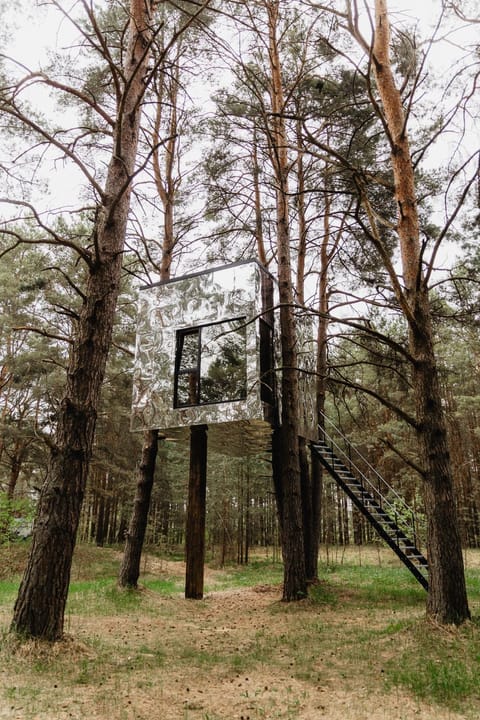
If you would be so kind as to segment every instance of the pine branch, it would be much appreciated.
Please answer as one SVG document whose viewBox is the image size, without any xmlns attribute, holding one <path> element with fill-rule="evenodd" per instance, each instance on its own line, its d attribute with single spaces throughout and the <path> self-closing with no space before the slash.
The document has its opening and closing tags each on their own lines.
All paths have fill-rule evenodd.
<svg viewBox="0 0 480 720">
<path fill-rule="evenodd" d="M 32 326 L 19 326 L 11 328 L 15 331 L 19 331 L 32 332 L 41 335 L 41 336 L 67 343 L 73 346 L 73 340 L 65 336 L 60 335 Z"/>
</svg>

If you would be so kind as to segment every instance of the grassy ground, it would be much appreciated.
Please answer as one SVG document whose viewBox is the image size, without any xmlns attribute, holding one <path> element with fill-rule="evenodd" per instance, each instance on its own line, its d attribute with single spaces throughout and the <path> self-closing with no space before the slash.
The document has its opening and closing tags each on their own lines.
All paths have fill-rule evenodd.
<svg viewBox="0 0 480 720">
<path fill-rule="evenodd" d="M 0 549 L 0 615 L 1 649 L 0 718 L 12 720 L 46 720 L 89 717 L 98 720 L 274 720 L 311 720 L 324 717 L 333 720 L 471 719 L 480 717 L 480 553 L 468 553 L 466 561 L 472 621 L 459 628 L 442 628 L 424 620 L 425 593 L 386 549 L 322 549 L 321 584 L 311 589 L 310 599 L 294 604 L 280 603 L 282 566 L 260 556 L 248 566 L 206 570 L 206 595 L 203 601 L 187 601 L 182 597 L 184 563 L 148 556 L 143 567 L 141 592 L 121 591 L 115 586 L 120 554 L 113 549 L 77 548 L 66 619 L 66 641 L 52 645 L 30 641 L 21 643 L 7 632 L 25 553 L 21 546 Z"/>
</svg>

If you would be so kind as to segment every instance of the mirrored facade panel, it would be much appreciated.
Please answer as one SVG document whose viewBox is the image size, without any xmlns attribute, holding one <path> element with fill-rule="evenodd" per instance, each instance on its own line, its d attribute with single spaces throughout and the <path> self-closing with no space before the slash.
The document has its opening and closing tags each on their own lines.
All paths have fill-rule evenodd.
<svg viewBox="0 0 480 720">
<path fill-rule="evenodd" d="M 238 320 L 208 326 L 202 329 L 201 357 L 200 362 L 200 404 L 214 402 L 225 402 L 245 399 L 247 390 L 246 328 L 245 323 L 245 317 Z"/>
<path fill-rule="evenodd" d="M 259 318 L 263 311 L 262 298 L 265 294 L 265 277 L 272 278 L 254 261 L 203 272 L 146 288 L 140 292 L 132 410 L 132 430 L 173 428 L 197 424 L 208 424 L 265 419 L 265 401 L 261 398 Z"/>
<path fill-rule="evenodd" d="M 271 424 L 277 421 L 281 409 L 276 368 L 281 367 L 278 323 L 274 323 L 274 284 L 270 276 L 255 260 L 187 276 L 146 288 L 140 292 L 133 385 L 132 430 L 186 428 L 192 425 L 205 424 L 211 427 L 234 423 L 229 432 L 240 448 L 239 440 L 248 429 L 255 428 L 255 438 L 260 426 L 265 427 L 265 437 L 269 437 Z M 301 432 L 308 439 L 316 438 L 315 389 L 315 348 L 313 324 L 307 316 L 298 321 L 298 344 Z"/>
<path fill-rule="evenodd" d="M 177 331 L 176 338 L 175 381 L 175 392 L 174 407 L 180 407 L 195 405 L 199 403 L 200 363 L 200 329 L 196 328 Z"/>
<path fill-rule="evenodd" d="M 208 449 L 228 456 L 237 457 L 271 452 L 272 428 L 267 422 L 255 420 L 251 421 L 241 420 L 234 422 L 212 424 L 208 426 Z M 164 429 L 163 433 L 171 440 L 177 441 L 187 448 L 189 443 L 189 427 L 184 427 Z"/>
<path fill-rule="evenodd" d="M 192 368 L 197 368 L 198 366 L 200 346 L 199 347 L 200 337 L 200 333 L 198 328 L 179 331 L 177 334 L 179 349 L 179 365 L 182 372 L 187 371 Z"/>
</svg>

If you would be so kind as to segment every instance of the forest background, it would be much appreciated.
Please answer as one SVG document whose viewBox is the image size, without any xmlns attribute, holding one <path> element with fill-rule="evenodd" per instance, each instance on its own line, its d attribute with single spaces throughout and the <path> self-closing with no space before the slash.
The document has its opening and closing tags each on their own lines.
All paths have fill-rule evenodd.
<svg viewBox="0 0 480 720">
<path fill-rule="evenodd" d="M 161 57 L 145 103 L 123 265 L 123 280 L 79 530 L 79 538 L 100 544 L 123 542 L 131 511 L 134 473 L 143 440 L 128 431 L 137 291 L 141 284 L 184 273 L 204 267 L 257 256 L 275 273 L 277 197 L 270 151 L 267 46 L 262 4 L 222 3 L 222 12 L 213 4 L 177 38 L 174 28 L 198 10 L 200 3 L 162 3 Z M 12 92 L 19 114 L 3 113 L 1 144 L 3 177 L 0 304 L 2 308 L 0 386 L 0 481 L 3 489 L 0 520 L 3 538 L 23 530 L 47 471 L 48 457 L 85 275 L 83 263 L 91 240 L 93 200 L 104 172 L 110 138 L 108 110 L 112 102 L 105 67 L 79 44 L 86 22 L 95 20 L 118 53 L 125 14 L 121 4 L 73 3 L 52 2 L 36 6 L 31 21 L 46 12 L 59 18 L 54 44 L 35 67 L 4 32 L 3 93 Z M 280 36 L 289 163 L 291 238 L 297 307 L 320 317 L 328 316 L 322 348 L 325 412 L 424 517 L 423 497 L 414 432 L 403 420 L 413 409 L 412 387 L 398 348 L 406 346 L 406 327 L 384 268 L 368 243 L 365 210 L 358 205 L 360 176 L 367 179 L 372 168 L 388 179 L 388 152 L 368 96 L 363 53 L 343 27 L 338 3 L 286 2 L 281 3 Z M 463 545 L 477 547 L 480 541 L 479 425 L 478 420 L 478 221 L 480 209 L 479 154 L 475 120 L 478 116 L 478 10 L 446 2 L 433 4 L 428 30 L 409 13 L 392 12 L 394 61 L 412 132 L 412 149 L 420 192 L 422 252 L 430 272 L 434 328 Z M 269 458 L 235 459 L 211 456 L 209 470 L 207 536 L 209 550 L 221 560 L 247 561 L 252 544 L 278 546 L 278 529 Z M 161 444 L 146 541 L 176 552 L 184 545 L 188 449 L 168 440 Z M 372 541 L 372 532 L 325 477 L 322 486 L 321 541 L 328 544 Z M 373 218 L 380 218 L 382 241 L 393 267 L 400 263 L 393 239 L 395 211 L 389 182 L 378 182 L 373 189 Z M 67 81 L 77 87 L 77 96 L 64 92 Z M 114 51 L 103 61 L 118 62 Z M 360 20 L 368 33 L 369 19 Z"/>
</svg>

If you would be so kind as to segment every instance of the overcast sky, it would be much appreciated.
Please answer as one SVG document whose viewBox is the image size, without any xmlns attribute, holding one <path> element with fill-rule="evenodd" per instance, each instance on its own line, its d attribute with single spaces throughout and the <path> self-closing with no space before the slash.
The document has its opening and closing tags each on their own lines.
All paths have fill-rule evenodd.
<svg viewBox="0 0 480 720">
<path fill-rule="evenodd" d="M 12 22 L 14 27 L 12 49 L 18 59 L 22 58 L 26 63 L 42 61 L 45 57 L 46 49 L 67 44 L 66 34 L 70 33 L 71 29 L 66 21 L 58 29 L 58 12 L 48 12 L 46 7 L 30 7 L 28 2 L 26 13 L 18 12 L 18 7 L 13 7 L 5 13 L 5 24 L 8 28 Z M 388 4 L 392 21 L 400 18 L 412 25 L 417 23 L 426 36 L 428 29 L 438 17 L 441 7 L 441 0 L 389 0 Z M 465 38 L 473 35 L 474 29 L 464 28 Z M 438 56 L 443 58 L 448 57 L 449 52 L 444 47 L 443 52 Z M 338 0 L 339 7 L 343 6 L 343 0 Z M 451 45 L 450 52 L 454 53 L 454 49 Z M 458 39 L 461 43 L 461 32 Z"/>
<path fill-rule="evenodd" d="M 73 33 L 71 24 L 64 19 L 59 26 L 59 13 L 45 5 L 33 6 L 32 0 L 25 0 L 23 6 L 27 12 L 19 12 L 22 4 L 12 4 L 5 14 L 4 28 L 10 29 L 10 23 L 15 28 L 7 51 L 18 60 L 34 70 L 46 63 L 48 50 L 68 46 Z M 428 38 L 432 27 L 438 19 L 442 4 L 441 0 L 389 0 L 388 5 L 393 26 L 403 21 L 410 28 L 418 24 L 418 29 L 421 36 Z M 440 77 L 446 68 L 450 68 L 463 53 L 462 47 L 477 38 L 478 26 L 466 27 L 457 22 L 458 31 L 446 41 L 440 41 L 431 49 L 430 60 L 431 74 Z M 46 100 L 44 90 L 39 90 L 40 95 L 37 99 L 44 108 Z M 338 0 L 338 7 L 344 7 L 344 0 Z M 72 0 L 64 5 L 69 7 L 76 4 Z M 370 6 L 373 11 L 373 0 L 370 0 Z"/>
</svg>

